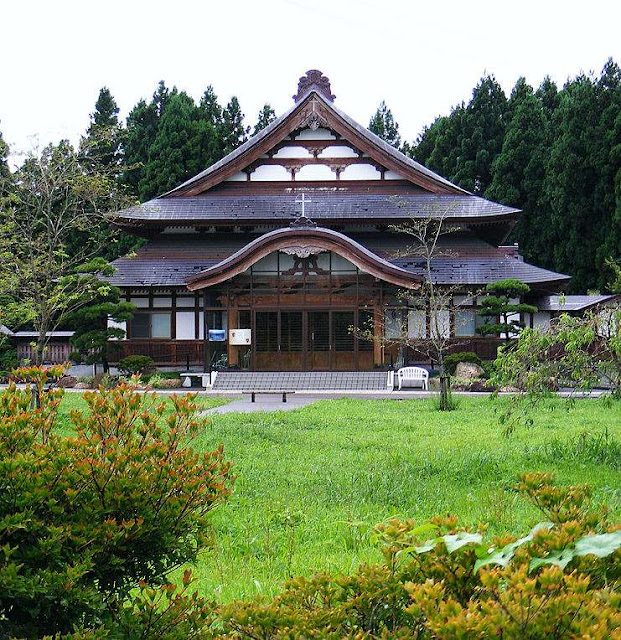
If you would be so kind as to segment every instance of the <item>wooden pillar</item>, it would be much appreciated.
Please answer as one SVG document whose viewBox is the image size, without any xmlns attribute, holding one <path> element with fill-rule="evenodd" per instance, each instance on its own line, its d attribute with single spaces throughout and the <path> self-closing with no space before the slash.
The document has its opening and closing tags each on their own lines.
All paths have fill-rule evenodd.
<svg viewBox="0 0 621 640">
<path fill-rule="evenodd" d="M 239 364 L 239 346 L 231 345 L 229 340 L 227 341 L 228 353 L 227 352 L 229 366 Z M 238 327 L 238 315 L 237 308 L 231 308 L 229 307 L 227 311 L 228 317 L 228 330 L 237 329 Z"/>
<path fill-rule="evenodd" d="M 383 351 L 381 341 L 383 326 L 383 316 L 382 309 L 378 307 L 374 307 L 373 312 L 373 332 L 374 336 L 373 347 L 373 361 L 375 366 L 380 366 L 383 364 L 382 359 L 382 353 Z"/>
</svg>

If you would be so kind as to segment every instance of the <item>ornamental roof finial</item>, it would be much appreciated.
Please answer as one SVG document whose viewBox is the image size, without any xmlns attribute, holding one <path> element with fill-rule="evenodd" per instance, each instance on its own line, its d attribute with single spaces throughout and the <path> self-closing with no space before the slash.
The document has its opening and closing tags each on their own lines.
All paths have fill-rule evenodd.
<svg viewBox="0 0 621 640">
<path fill-rule="evenodd" d="M 313 89 L 320 93 L 331 102 L 337 97 L 331 93 L 330 81 L 320 70 L 308 70 L 305 76 L 300 77 L 298 85 L 298 93 L 292 97 L 297 104 L 309 91 Z"/>
</svg>

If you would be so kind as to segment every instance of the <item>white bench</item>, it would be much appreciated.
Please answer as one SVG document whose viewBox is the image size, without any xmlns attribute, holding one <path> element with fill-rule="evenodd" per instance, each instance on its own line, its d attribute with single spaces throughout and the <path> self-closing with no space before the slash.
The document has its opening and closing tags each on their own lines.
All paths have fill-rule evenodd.
<svg viewBox="0 0 621 640">
<path fill-rule="evenodd" d="M 420 367 L 415 367 L 406 367 L 400 368 L 397 372 L 398 390 L 401 390 L 404 382 L 410 383 L 409 386 L 421 386 L 423 390 L 427 391 L 429 387 L 429 375 L 428 371 Z"/>
<path fill-rule="evenodd" d="M 183 372 L 179 375 L 183 378 L 182 387 L 189 388 L 191 387 L 191 378 L 193 377 L 200 378 L 202 387 L 207 388 L 212 387 L 212 377 L 211 373 L 201 372 Z"/>
</svg>

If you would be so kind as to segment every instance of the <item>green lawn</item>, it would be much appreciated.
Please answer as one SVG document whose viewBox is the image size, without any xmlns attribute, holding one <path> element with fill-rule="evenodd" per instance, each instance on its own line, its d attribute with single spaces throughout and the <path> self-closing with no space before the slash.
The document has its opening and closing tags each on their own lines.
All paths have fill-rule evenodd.
<svg viewBox="0 0 621 640">
<path fill-rule="evenodd" d="M 392 516 L 411 517 L 422 521 L 435 514 L 454 513 L 465 523 L 490 522 L 492 531 L 524 532 L 542 518 L 511 490 L 519 472 L 533 470 L 554 471 L 561 483 L 588 483 L 596 487 L 595 500 L 609 502 L 619 514 L 621 508 L 621 402 L 606 408 L 600 400 L 581 400 L 568 412 L 561 400 L 548 401 L 538 412 L 534 427 L 521 427 L 507 440 L 498 423 L 494 402 L 485 398 L 461 398 L 459 409 L 447 415 L 436 412 L 431 400 L 385 401 L 344 399 L 323 401 L 296 411 L 265 414 L 228 414 L 215 417 L 195 446 L 209 449 L 222 442 L 238 476 L 233 497 L 213 515 L 215 550 L 205 553 L 195 570 L 201 591 L 222 601 L 258 593 L 273 594 L 289 575 L 305 575 L 318 570 L 349 571 L 362 561 L 379 560 L 379 553 L 368 537 L 371 526 Z"/>
<path fill-rule="evenodd" d="M 519 471 L 554 471 L 560 483 L 590 483 L 595 489 L 595 501 L 605 501 L 621 514 L 621 401 L 608 406 L 599 400 L 579 400 L 570 411 L 562 400 L 549 400 L 537 410 L 534 427 L 520 427 L 509 439 L 504 436 L 495 410 L 501 400 L 461 397 L 458 410 L 448 414 L 437 413 L 431 400 L 325 400 L 295 411 L 264 414 L 227 414 L 214 416 L 193 446 L 208 450 L 223 442 L 237 475 L 233 497 L 213 513 L 214 549 L 203 553 L 199 565 L 193 568 L 201 593 L 222 601 L 263 593 L 274 594 L 289 575 L 307 575 L 319 570 L 348 572 L 361 562 L 379 560 L 379 552 L 370 539 L 371 526 L 392 516 L 426 519 L 435 514 L 454 513 L 465 523 L 490 522 L 492 532 L 507 531 L 522 533 L 542 518 L 511 490 Z M 78 394 L 67 394 L 62 406 L 63 414 L 85 403 Z M 224 401 L 210 398 L 199 399 L 205 408 Z"/>
</svg>

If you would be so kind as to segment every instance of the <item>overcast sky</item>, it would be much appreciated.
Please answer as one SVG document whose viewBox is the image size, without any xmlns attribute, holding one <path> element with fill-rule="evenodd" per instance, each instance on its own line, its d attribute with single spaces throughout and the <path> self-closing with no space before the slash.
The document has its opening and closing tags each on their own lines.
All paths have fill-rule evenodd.
<svg viewBox="0 0 621 640">
<path fill-rule="evenodd" d="M 621 2 L 613 0 L 565 1 L 547 0 L 442 0 L 436 2 L 353 0 L 173 0 L 97 0 L 1 0 L 0 9 L 3 49 L 0 94 L 0 130 L 15 152 L 67 137 L 75 142 L 87 126 L 100 87 L 109 86 L 124 117 L 140 98 L 150 98 L 160 78 L 197 98 L 210 83 L 223 104 L 236 94 L 251 125 L 263 103 L 270 102 L 279 115 L 291 105 L 299 76 L 312 67 L 321 70 L 330 78 L 337 105 L 365 126 L 383 98 L 391 108 L 405 139 L 411 140 L 438 115 L 448 113 L 452 105 L 468 99 L 475 84 L 484 73 L 493 73 L 507 93 L 521 74 L 535 86 L 548 74 L 559 84 L 582 71 L 599 71 L 610 56 L 621 64 Z"/>
</svg>

